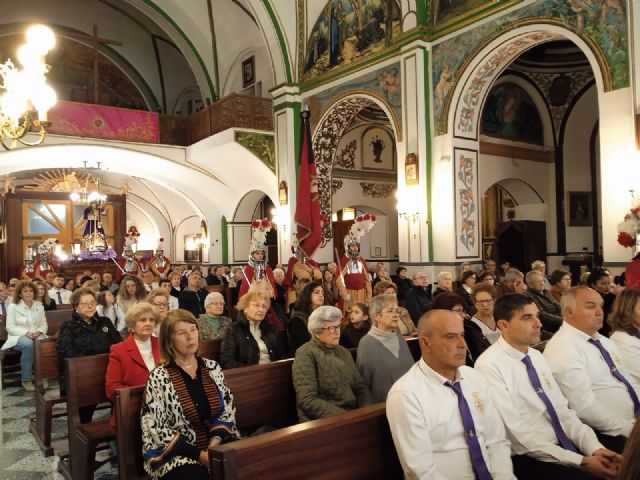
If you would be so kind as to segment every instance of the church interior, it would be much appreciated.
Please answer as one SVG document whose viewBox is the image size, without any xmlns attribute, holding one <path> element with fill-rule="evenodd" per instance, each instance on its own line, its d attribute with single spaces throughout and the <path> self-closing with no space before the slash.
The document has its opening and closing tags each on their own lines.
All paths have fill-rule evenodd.
<svg viewBox="0 0 640 480">
<path fill-rule="evenodd" d="M 201 273 L 204 286 L 213 267 L 243 268 L 253 261 L 256 222 L 268 221 L 270 229 L 262 239 L 265 269 L 285 268 L 300 245 L 301 206 L 308 195 L 320 214 L 310 229 L 318 240 L 305 255 L 322 270 L 349 254 L 348 237 L 360 220 L 375 219 L 357 242 L 364 267 L 373 275 L 380 268 L 392 275 L 404 267 L 409 278 L 423 271 L 434 290 L 444 273 L 459 281 L 462 263 L 479 273 L 490 262 L 529 272 L 536 259 L 546 263 L 546 271 L 567 270 L 576 286 L 584 273 L 603 266 L 616 281 L 640 249 L 638 208 L 640 199 L 640 86 L 634 70 L 640 59 L 634 40 L 640 29 L 630 2 L 553 0 L 179 0 L 23 0 L 4 7 L 0 27 L 0 125 L 0 281 L 31 280 L 55 271 L 70 280 L 87 273 L 112 274 L 114 281 L 149 270 L 157 283 L 176 267 Z M 3 379 L 1 400 L 0 479 L 146 478 L 138 464 L 135 476 L 124 476 L 126 451 L 118 444 L 119 461 L 105 461 L 96 469 L 69 461 L 69 448 L 86 453 L 92 440 L 70 432 L 74 418 L 54 414 L 48 425 L 48 448 L 34 432 L 39 396 Z M 18 362 L 4 349 L 0 353 L 4 370 Z M 107 459 L 107 441 L 100 440 L 96 459 Z M 301 469 L 297 476 L 261 476 L 265 478 L 317 478 Z M 47 32 L 24 36 L 31 25 L 45 25 Z M 374 478 L 399 478 L 395 470 Z M 229 291 L 222 290 L 231 317 Z"/>
</svg>

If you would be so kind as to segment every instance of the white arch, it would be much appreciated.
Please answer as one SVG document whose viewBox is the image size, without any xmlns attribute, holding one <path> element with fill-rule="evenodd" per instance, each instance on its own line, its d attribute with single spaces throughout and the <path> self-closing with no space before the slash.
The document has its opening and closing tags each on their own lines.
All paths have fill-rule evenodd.
<svg viewBox="0 0 640 480">
<path fill-rule="evenodd" d="M 577 45 L 587 58 L 593 71 L 599 95 L 604 93 L 605 83 L 601 66 L 591 48 L 576 34 L 565 28 L 549 24 L 532 24 L 513 29 L 501 35 L 489 43 L 470 60 L 461 75 L 455 87 L 447 114 L 447 123 L 448 129 L 455 137 L 473 140 L 478 139 L 479 119 L 488 91 L 502 71 L 514 61 L 520 54 L 536 45 L 559 39 L 568 39 Z"/>
</svg>

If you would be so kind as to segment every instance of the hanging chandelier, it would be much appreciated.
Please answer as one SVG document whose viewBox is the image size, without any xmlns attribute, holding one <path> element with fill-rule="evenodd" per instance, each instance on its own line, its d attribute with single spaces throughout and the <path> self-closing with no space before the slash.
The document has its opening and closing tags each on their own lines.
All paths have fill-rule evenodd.
<svg viewBox="0 0 640 480">
<path fill-rule="evenodd" d="M 47 135 L 46 129 L 52 125 L 47 119 L 47 112 L 52 108 L 56 101 L 56 94 L 52 87 L 46 83 L 46 75 L 49 68 L 45 61 L 45 56 L 55 45 L 56 41 L 52 30 L 42 25 L 34 25 L 27 30 L 26 35 L 27 42 L 17 50 L 17 59 L 23 68 L 19 70 L 10 59 L 0 66 L 0 75 L 1 79 L 0 90 L 5 90 L 0 99 L 0 142 L 6 150 L 11 150 L 17 147 L 18 143 L 28 146 L 34 146 L 42 143 Z M 37 131 L 38 136 L 35 141 L 28 141 L 24 138 L 34 127 Z"/>
<path fill-rule="evenodd" d="M 97 208 L 103 209 L 105 205 L 108 196 L 101 192 L 101 179 L 93 176 L 94 175 L 89 174 L 86 179 L 85 184 L 82 188 L 78 189 L 70 194 L 69 197 L 75 204 L 86 206 L 95 201 Z M 95 190 L 90 192 L 88 187 L 91 181 L 95 186 Z"/>
</svg>

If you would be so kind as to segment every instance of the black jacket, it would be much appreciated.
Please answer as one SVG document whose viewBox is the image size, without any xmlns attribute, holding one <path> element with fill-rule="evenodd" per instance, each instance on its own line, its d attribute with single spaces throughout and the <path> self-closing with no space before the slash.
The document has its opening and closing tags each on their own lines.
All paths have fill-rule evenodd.
<svg viewBox="0 0 640 480">
<path fill-rule="evenodd" d="M 291 317 L 287 326 L 287 332 L 289 352 L 292 357 L 295 356 L 296 350 L 311 339 L 311 335 L 309 332 L 307 327 L 309 314 L 300 310 L 295 310 L 295 308 L 291 314 Z"/>
<path fill-rule="evenodd" d="M 563 320 L 559 306 L 548 293 L 548 291 L 539 292 L 531 289 L 527 289 L 524 294 L 526 296 L 532 299 L 538 308 L 539 310 L 539 318 L 543 326 L 544 330 L 554 333 L 558 331 L 563 322 Z"/>
<path fill-rule="evenodd" d="M 466 291 L 461 284 L 454 292 L 462 297 L 463 301 L 463 305 L 464 310 L 470 317 L 474 316 L 477 311 L 475 307 L 473 299 L 471 294 Z"/>
<path fill-rule="evenodd" d="M 399 301 L 404 301 L 406 295 L 414 286 L 412 280 L 408 278 L 402 278 L 398 275 L 394 275 L 390 278 L 396 286 L 398 290 L 397 295 Z"/>
<path fill-rule="evenodd" d="M 240 311 L 235 322 L 234 321 L 222 342 L 220 354 L 220 364 L 223 369 L 227 369 L 258 364 L 260 354 L 258 344 L 251 332 L 249 326 L 249 320 L 245 317 L 244 313 Z M 284 358 L 277 343 L 277 328 L 263 320 L 260 324 L 261 336 L 268 350 L 271 361 L 275 361 Z"/>
<path fill-rule="evenodd" d="M 111 345 L 121 342 L 122 338 L 109 318 L 95 315 L 91 324 L 87 324 L 75 310 L 71 315 L 71 319 L 64 322 L 60 329 L 56 346 L 58 357 L 60 377 L 60 391 L 63 396 L 66 392 L 66 378 L 65 359 L 71 358 L 109 353 Z"/>
<path fill-rule="evenodd" d="M 420 318 L 424 313 L 432 308 L 431 298 L 429 292 L 420 286 L 416 286 L 408 291 L 405 296 L 405 303 L 408 311 L 413 322 L 417 325 Z"/>
<path fill-rule="evenodd" d="M 474 322 L 470 320 L 464 320 L 464 336 L 468 349 L 466 363 L 468 366 L 473 367 L 476 360 L 485 350 L 492 345 L 484 335 L 480 327 Z"/>
<path fill-rule="evenodd" d="M 178 298 L 179 304 L 179 308 L 190 311 L 197 319 L 200 314 L 205 314 L 204 301 L 209 292 L 205 289 L 200 289 L 196 291 L 192 291 L 186 288 L 182 289 Z"/>
<path fill-rule="evenodd" d="M 340 345 L 348 349 L 353 348 L 357 348 L 360 341 L 369 331 L 371 327 L 371 321 L 367 320 L 363 326 L 359 329 L 354 328 L 352 324 L 350 323 L 342 330 L 340 338 Z"/>
</svg>

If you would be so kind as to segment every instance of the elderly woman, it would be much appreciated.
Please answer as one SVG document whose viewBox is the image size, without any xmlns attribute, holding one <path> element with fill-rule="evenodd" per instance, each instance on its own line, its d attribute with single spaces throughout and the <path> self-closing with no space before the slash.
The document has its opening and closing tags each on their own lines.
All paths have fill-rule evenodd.
<svg viewBox="0 0 640 480">
<path fill-rule="evenodd" d="M 350 352 L 339 344 L 342 313 L 338 308 L 330 306 L 321 306 L 309 316 L 308 327 L 312 339 L 297 350 L 292 369 L 293 382 L 296 395 L 299 420 L 302 422 L 338 414 L 371 404 L 372 400 L 371 394 L 356 367 Z"/>
<path fill-rule="evenodd" d="M 129 308 L 137 303 L 145 301 L 147 295 L 147 291 L 141 279 L 136 276 L 130 275 L 126 275 L 121 281 L 117 296 L 117 303 L 121 311 L 125 314 Z"/>
<path fill-rule="evenodd" d="M 6 326 L 8 337 L 1 350 L 11 349 L 21 351 L 21 380 L 25 391 L 33 391 L 32 375 L 34 355 L 34 339 L 47 335 L 47 325 L 43 304 L 35 299 L 36 285 L 29 281 L 21 281 L 16 285 L 11 303 L 7 306 Z"/>
<path fill-rule="evenodd" d="M 308 330 L 308 318 L 311 313 L 325 303 L 325 291 L 320 282 L 312 281 L 301 290 L 291 316 L 287 329 L 290 353 L 294 355 L 297 349 L 309 340 L 311 337 Z"/>
<path fill-rule="evenodd" d="M 277 330 L 273 325 L 265 321 L 265 316 L 270 307 L 270 297 L 263 289 L 250 289 L 240 300 L 237 305 L 238 313 L 237 320 L 232 325 L 222 341 L 220 356 L 220 363 L 223 369 L 235 368 L 249 365 L 269 363 L 278 360 L 282 357 L 277 341 Z"/>
<path fill-rule="evenodd" d="M 391 387 L 415 362 L 404 338 L 397 331 L 400 315 L 396 296 L 392 294 L 381 294 L 373 298 L 369 306 L 369 311 L 373 324 L 367 335 L 362 338 L 357 348 L 357 367 L 364 381 L 370 389 L 374 403 L 386 401 L 387 394 Z"/>
<path fill-rule="evenodd" d="M 147 383 L 141 421 L 144 459 L 144 468 L 152 479 L 172 480 L 176 479 L 209 480 L 208 448 L 237 439 L 240 435 L 236 427 L 233 397 L 225 383 L 223 372 L 215 361 L 200 357 L 198 325 L 195 318 L 190 312 L 179 309 L 170 312 L 162 323 L 160 329 L 159 343 L 161 362 L 150 374 Z"/>
<path fill-rule="evenodd" d="M 496 282 L 496 277 L 494 273 L 487 270 L 485 270 L 477 274 L 476 284 L 485 283 L 492 286 L 495 286 Z"/>
<path fill-rule="evenodd" d="M 627 288 L 618 295 L 615 301 L 611 312 L 608 318 L 609 323 L 613 332 L 610 338 L 617 346 L 621 353 L 623 363 L 635 381 L 640 385 L 640 290 Z"/>
<path fill-rule="evenodd" d="M 472 297 L 477 310 L 475 315 L 469 320 L 464 320 L 465 339 L 470 356 L 470 366 L 474 365 L 475 361 L 483 352 L 500 338 L 501 332 L 496 323 L 493 314 L 497 294 L 496 290 L 493 286 L 481 283 L 474 287 Z"/>
<path fill-rule="evenodd" d="M 441 293 L 446 291 L 451 292 L 453 291 L 453 275 L 449 272 L 439 272 L 437 279 L 437 287 L 433 294 L 434 298 Z"/>
<path fill-rule="evenodd" d="M 108 398 L 112 398 L 113 392 L 116 389 L 146 384 L 149 373 L 159 362 L 160 356 L 157 337 L 153 336 L 154 329 L 159 321 L 159 316 L 152 306 L 147 303 L 140 303 L 130 308 L 125 317 L 125 323 L 130 335 L 122 342 L 111 346 L 109 361 L 106 373 L 105 391 Z M 115 415 L 111 415 L 110 424 L 115 429 Z"/>
<path fill-rule="evenodd" d="M 403 307 L 398 307 L 399 311 L 399 320 L 397 323 L 396 331 L 401 335 L 406 336 L 417 336 L 417 330 L 416 326 L 413 322 L 407 309 Z M 392 282 L 383 280 L 378 283 L 374 289 L 374 296 L 384 294 L 397 296 L 397 286 Z"/>
<path fill-rule="evenodd" d="M 204 302 L 205 308 L 205 314 L 201 314 L 197 320 L 200 340 L 206 340 L 223 339 L 230 328 L 232 323 L 231 319 L 223 315 L 225 302 L 223 296 L 218 292 L 212 292 L 207 295 Z"/>
<path fill-rule="evenodd" d="M 81 288 L 74 291 L 69 299 L 74 311 L 71 314 L 71 320 L 67 321 L 62 324 L 57 342 L 57 348 L 60 377 L 60 391 L 63 396 L 66 392 L 65 359 L 70 358 L 109 353 L 111 346 L 122 341 L 122 338 L 109 318 L 97 316 L 97 308 L 96 293 L 89 289 Z M 81 407 L 80 418 L 82 423 L 90 422 L 96 406 Z"/>
<path fill-rule="evenodd" d="M 550 282 L 551 286 L 549 290 L 549 293 L 554 300 L 559 303 L 561 302 L 562 295 L 571 288 L 571 282 L 572 280 L 571 273 L 565 270 L 559 269 L 552 272 L 550 278 Z"/>
</svg>

